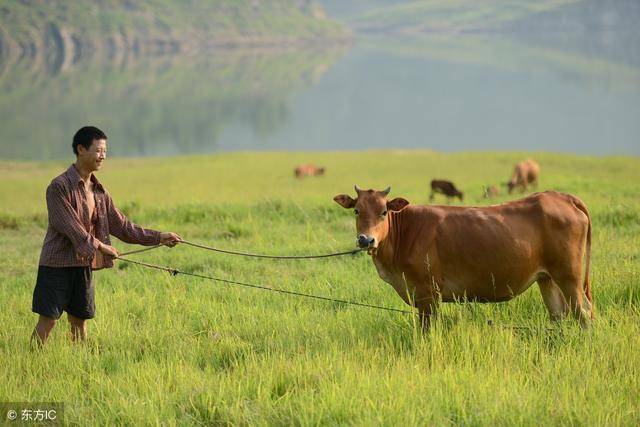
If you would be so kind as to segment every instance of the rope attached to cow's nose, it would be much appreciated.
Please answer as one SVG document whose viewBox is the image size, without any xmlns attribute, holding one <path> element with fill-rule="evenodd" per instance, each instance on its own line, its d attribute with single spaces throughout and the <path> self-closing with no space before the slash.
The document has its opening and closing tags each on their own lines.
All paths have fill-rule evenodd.
<svg viewBox="0 0 640 427">
<path fill-rule="evenodd" d="M 248 257 L 268 259 L 286 259 L 290 260 L 297 259 L 313 259 L 333 257 L 349 255 L 353 255 L 367 250 L 367 248 L 358 248 L 354 250 L 316 255 L 269 255 L 235 251 L 227 250 L 183 240 L 178 243 L 183 244 L 202 249 L 215 252 Z M 120 256 L 125 256 L 149 251 L 167 245 L 163 244 L 159 244 L 153 246 L 120 254 Z"/>
</svg>

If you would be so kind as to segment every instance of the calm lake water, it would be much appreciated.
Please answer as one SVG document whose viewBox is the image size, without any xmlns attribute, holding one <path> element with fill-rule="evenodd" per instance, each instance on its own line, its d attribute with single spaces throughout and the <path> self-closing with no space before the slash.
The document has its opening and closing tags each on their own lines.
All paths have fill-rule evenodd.
<svg viewBox="0 0 640 427">
<path fill-rule="evenodd" d="M 61 64 L 54 59 L 3 62 L 0 66 L 0 159 L 41 160 L 69 158 L 72 134 L 83 124 L 93 124 L 106 130 L 111 156 L 159 156 L 239 150 L 346 150 L 418 148 L 444 151 L 483 150 L 546 151 L 599 155 L 640 155 L 640 40 L 634 32 L 631 37 L 612 36 L 625 45 L 583 42 L 558 43 L 552 38 L 493 35 L 426 36 L 410 38 L 358 38 L 352 46 L 312 50 L 291 50 L 263 52 L 241 50 L 210 53 L 206 56 L 85 58 Z"/>
</svg>

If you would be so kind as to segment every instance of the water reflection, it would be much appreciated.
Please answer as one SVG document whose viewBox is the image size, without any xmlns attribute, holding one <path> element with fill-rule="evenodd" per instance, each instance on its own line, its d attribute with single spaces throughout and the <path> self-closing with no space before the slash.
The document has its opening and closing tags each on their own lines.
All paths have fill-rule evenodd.
<svg viewBox="0 0 640 427">
<path fill-rule="evenodd" d="M 586 154 L 640 154 L 640 37 L 637 29 L 610 29 L 581 39 L 559 32 L 505 31 L 493 34 L 427 34 L 404 37 L 361 36 L 354 47 L 261 51 L 233 50 L 197 55 L 129 55 L 115 49 L 110 55 L 86 57 L 81 54 L 65 55 L 63 59 L 48 56 L 6 60 L 0 63 L 0 159 L 68 159 L 71 136 L 76 129 L 89 122 L 105 129 L 110 138 L 110 153 L 119 156 L 153 156 L 233 150 L 316 150 L 414 148 L 448 151 L 477 150 L 559 151 Z"/>
<path fill-rule="evenodd" d="M 309 144 L 327 149 L 416 148 L 443 151 L 493 150 L 570 152 L 591 155 L 640 155 L 640 68 L 610 61 L 604 56 L 559 50 L 552 44 L 527 45 L 504 35 L 481 35 L 467 34 L 445 35 L 425 35 L 390 39 L 378 37 L 365 39 L 316 86 L 302 94 L 284 134 L 279 135 L 280 141 L 306 138 Z M 311 110 L 331 127 L 308 119 Z"/>
<path fill-rule="evenodd" d="M 5 59 L 0 70 L 0 118 L 0 158 L 35 159 L 52 159 L 68 157 L 71 138 L 74 130 L 88 122 L 105 129 L 111 140 L 110 153 L 120 156 L 164 155 L 215 151 L 221 133 L 227 128 L 237 125 L 252 132 L 257 142 L 279 131 L 290 115 L 291 100 L 298 92 L 312 86 L 344 53 L 344 49 L 319 49 L 267 51 L 232 50 L 192 56 L 158 55 L 152 56 L 124 55 L 90 56 L 38 55 Z"/>
<path fill-rule="evenodd" d="M 636 61 L 634 55 L 624 56 L 624 60 L 614 60 L 609 58 L 617 53 L 612 49 L 586 51 L 585 43 L 573 45 L 567 44 L 563 33 L 559 37 L 547 39 L 538 37 L 538 33 L 511 33 L 494 35 L 433 35 L 389 38 L 369 37 L 362 45 L 372 52 L 380 52 L 405 58 L 438 60 L 466 65 L 491 67 L 497 70 L 510 72 L 526 75 L 545 74 L 557 79 L 561 79 L 571 84 L 624 89 L 624 88 L 640 88 L 640 58 Z M 636 38 L 640 44 L 640 32 Z M 622 50 L 619 45 L 617 52 Z M 596 45 L 589 43 L 592 48 Z M 625 51 L 629 50 L 627 45 Z"/>
</svg>

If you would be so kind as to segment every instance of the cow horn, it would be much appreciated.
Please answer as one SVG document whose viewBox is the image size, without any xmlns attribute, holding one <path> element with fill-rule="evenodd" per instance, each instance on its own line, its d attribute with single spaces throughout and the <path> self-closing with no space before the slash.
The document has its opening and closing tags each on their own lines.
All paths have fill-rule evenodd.
<svg viewBox="0 0 640 427">
<path fill-rule="evenodd" d="M 358 185 L 357 184 L 355 185 L 354 186 L 356 193 L 360 193 L 362 191 Z"/>
<path fill-rule="evenodd" d="M 383 191 L 381 192 L 384 193 L 386 195 L 388 195 L 390 193 L 391 189 L 390 185 L 389 187 L 388 187 Z"/>
</svg>

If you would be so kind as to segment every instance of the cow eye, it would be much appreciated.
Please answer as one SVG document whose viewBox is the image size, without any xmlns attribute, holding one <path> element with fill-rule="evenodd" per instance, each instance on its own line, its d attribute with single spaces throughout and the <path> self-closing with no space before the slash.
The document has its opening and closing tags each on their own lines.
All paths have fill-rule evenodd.
<svg viewBox="0 0 640 427">
<path fill-rule="evenodd" d="M 359 210 L 358 209 L 354 209 L 354 213 L 355 215 L 359 215 Z"/>
<path fill-rule="evenodd" d="M 385 210 L 381 213 L 381 217 L 382 215 L 383 217 L 387 215 L 387 210 Z"/>
</svg>

